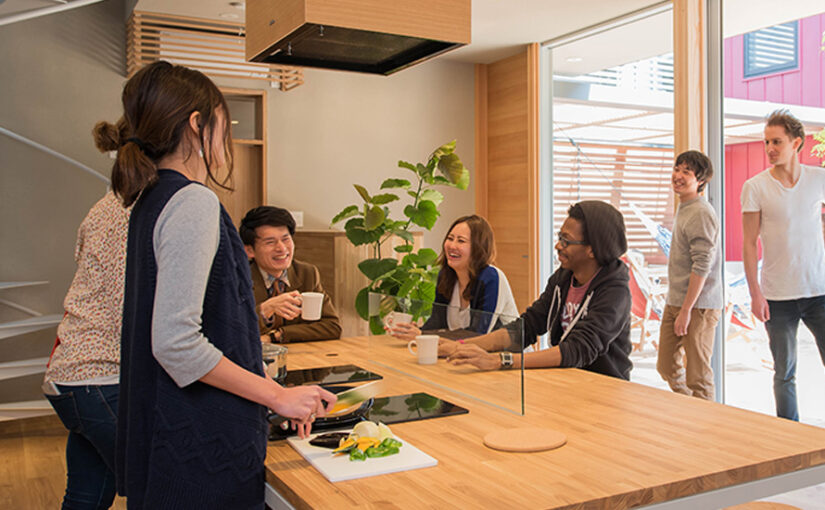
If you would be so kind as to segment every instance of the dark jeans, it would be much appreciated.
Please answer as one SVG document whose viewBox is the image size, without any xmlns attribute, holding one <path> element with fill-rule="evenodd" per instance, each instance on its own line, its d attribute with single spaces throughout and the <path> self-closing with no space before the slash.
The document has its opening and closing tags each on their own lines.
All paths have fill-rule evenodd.
<svg viewBox="0 0 825 510">
<path fill-rule="evenodd" d="M 86 509 L 108 509 L 112 504 L 115 494 L 115 479 L 114 466 L 116 423 L 119 385 L 109 385 L 70 386 L 62 385 L 57 386 L 61 394 L 56 396 L 46 395 L 57 414 L 69 432 L 66 448 L 67 472 L 67 487 L 62 506 L 63 510 Z"/>
<path fill-rule="evenodd" d="M 797 332 L 800 319 L 813 334 L 822 359 L 825 364 L 825 296 L 782 301 L 769 301 L 770 319 L 765 324 L 774 361 L 774 391 L 776 402 L 777 416 L 795 421 L 799 420 L 795 381 L 797 354 Z"/>
</svg>

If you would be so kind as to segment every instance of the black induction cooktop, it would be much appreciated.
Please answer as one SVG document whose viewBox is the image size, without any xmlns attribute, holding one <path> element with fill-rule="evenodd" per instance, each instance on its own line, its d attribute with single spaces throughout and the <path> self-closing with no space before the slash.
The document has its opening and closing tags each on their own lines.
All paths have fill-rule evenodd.
<svg viewBox="0 0 825 510">
<path fill-rule="evenodd" d="M 366 420 L 391 424 L 457 415 L 470 413 L 467 409 L 426 393 L 415 393 L 385 397 L 371 399 L 371 405 L 363 405 L 348 417 L 342 416 L 328 421 L 320 417 L 313 425 L 313 432 L 347 428 L 353 427 L 356 423 Z M 283 439 L 296 434 L 291 430 L 285 430 L 276 426 L 271 426 L 269 440 Z"/>
<path fill-rule="evenodd" d="M 387 397 L 375 398 L 372 406 L 366 414 L 366 419 L 375 422 L 381 422 L 388 424 L 407 422 L 463 414 L 469 413 L 467 409 L 426 393 L 414 393 Z"/>
<path fill-rule="evenodd" d="M 355 365 L 350 364 L 348 365 L 342 365 L 296 370 L 288 370 L 283 383 L 284 386 L 314 385 L 327 386 L 382 379 L 381 375 L 367 370 Z"/>
</svg>

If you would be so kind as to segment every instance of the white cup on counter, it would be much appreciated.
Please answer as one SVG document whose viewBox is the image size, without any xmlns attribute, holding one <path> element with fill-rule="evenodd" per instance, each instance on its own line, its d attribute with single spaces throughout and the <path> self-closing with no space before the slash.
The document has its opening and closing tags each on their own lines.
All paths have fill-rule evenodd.
<svg viewBox="0 0 825 510">
<path fill-rule="evenodd" d="M 417 356 L 419 364 L 436 364 L 438 356 L 439 335 L 420 335 L 408 343 L 408 350 L 412 355 Z M 415 345 L 416 350 L 412 350 Z"/>
<path fill-rule="evenodd" d="M 301 312 L 301 316 L 303 320 L 311 321 L 318 320 L 321 318 L 324 297 L 324 293 L 310 292 L 302 292 L 301 295 L 302 299 Z"/>
<path fill-rule="evenodd" d="M 401 323 L 408 323 L 412 322 L 412 315 L 408 313 L 398 312 L 393 311 L 389 313 L 384 319 L 384 326 L 392 332 L 395 328 L 395 325 Z"/>
</svg>

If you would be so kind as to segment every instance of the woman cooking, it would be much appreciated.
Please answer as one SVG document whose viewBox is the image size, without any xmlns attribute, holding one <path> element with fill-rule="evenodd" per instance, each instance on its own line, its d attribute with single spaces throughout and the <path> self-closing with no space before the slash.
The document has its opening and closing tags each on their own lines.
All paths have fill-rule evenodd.
<svg viewBox="0 0 825 510">
<path fill-rule="evenodd" d="M 112 171 L 113 190 L 126 206 L 133 204 L 127 248 L 116 460 L 117 490 L 127 497 L 129 508 L 264 508 L 264 460 L 266 452 L 266 406 L 291 419 L 302 437 L 310 430 L 311 422 L 337 400 L 334 395 L 316 386 L 284 388 L 263 375 L 260 342 L 246 254 L 232 222 L 215 195 L 203 184 L 214 179 L 215 168 L 225 167 L 231 171 L 231 144 L 227 104 L 217 87 L 201 73 L 160 60 L 141 69 L 126 84 L 122 93 L 124 137 L 117 141 L 117 158 Z"/>
</svg>

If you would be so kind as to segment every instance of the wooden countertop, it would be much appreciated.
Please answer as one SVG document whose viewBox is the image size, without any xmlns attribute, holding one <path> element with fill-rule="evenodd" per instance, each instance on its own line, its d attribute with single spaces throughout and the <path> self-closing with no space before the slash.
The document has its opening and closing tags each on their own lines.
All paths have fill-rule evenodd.
<svg viewBox="0 0 825 510">
<path fill-rule="evenodd" d="M 471 507 L 615 509 L 654 503 L 825 464 L 825 430 L 574 369 L 525 370 L 526 415 L 520 416 L 440 387 L 443 383 L 475 396 L 483 386 L 492 394 L 502 385 L 502 375 L 517 376 L 517 371 L 458 373 L 443 360 L 418 377 L 408 377 L 384 366 L 388 363 L 402 363 L 407 352 L 402 342 L 387 340 L 381 364 L 366 361 L 367 337 L 289 345 L 288 367 L 305 368 L 354 363 L 385 376 L 387 395 L 425 391 L 470 409 L 470 414 L 392 425 L 393 432 L 440 461 L 435 467 L 331 484 L 284 441 L 269 443 L 266 481 L 296 508 L 418 508 Z M 494 429 L 541 425 L 567 434 L 569 443 L 556 450 L 537 453 L 507 453 L 489 449 L 482 444 L 483 436 Z M 507 384 L 507 398 L 515 393 Z M 372 341 L 373 356 L 379 352 Z M 438 383 L 433 386 L 419 377 Z"/>
</svg>

